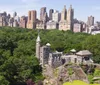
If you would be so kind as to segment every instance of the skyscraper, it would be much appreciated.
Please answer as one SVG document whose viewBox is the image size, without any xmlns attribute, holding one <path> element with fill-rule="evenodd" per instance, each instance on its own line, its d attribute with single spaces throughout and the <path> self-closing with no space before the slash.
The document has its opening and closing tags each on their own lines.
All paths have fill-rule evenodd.
<svg viewBox="0 0 100 85">
<path fill-rule="evenodd" d="M 9 15 L 8 13 L 8 19 L 12 18 L 11 17 L 10 13 Z"/>
<path fill-rule="evenodd" d="M 40 10 L 40 19 L 42 22 L 46 11 L 46 7 L 42 7 Z"/>
<path fill-rule="evenodd" d="M 51 8 L 49 11 L 49 19 L 52 20 L 52 15 L 54 12 L 53 8 L 52 10 Z"/>
<path fill-rule="evenodd" d="M 32 10 L 34 11 L 31 11 L 31 22 L 36 22 L 37 13 L 36 10 Z"/>
<path fill-rule="evenodd" d="M 28 17 L 27 28 L 34 29 L 32 28 L 36 28 L 36 24 L 37 14 L 36 10 L 33 10 L 28 12 Z"/>
<path fill-rule="evenodd" d="M 48 20 L 48 15 L 46 11 L 43 18 L 43 23 L 45 24 Z"/>
<path fill-rule="evenodd" d="M 74 22 L 73 24 L 74 20 L 74 9 L 73 9 L 71 4 L 69 10 L 68 8 L 67 17 L 67 30 L 72 30 L 73 32 L 73 26 Z"/>
<path fill-rule="evenodd" d="M 52 16 L 53 19 L 52 20 L 56 22 L 59 22 L 61 18 L 61 13 L 59 13 L 59 12 L 55 10 Z"/>
<path fill-rule="evenodd" d="M 95 17 L 92 16 L 88 17 L 87 25 L 89 26 L 89 27 L 94 25 L 94 18 Z"/>
<path fill-rule="evenodd" d="M 30 22 L 31 18 L 31 11 L 29 11 L 28 14 L 28 22 Z"/>
<path fill-rule="evenodd" d="M 25 28 L 26 28 L 27 22 L 27 17 L 26 16 L 22 16 L 20 20 L 20 27 Z"/>
<path fill-rule="evenodd" d="M 16 17 L 17 15 L 17 13 L 15 11 L 13 14 L 13 17 Z"/>
<path fill-rule="evenodd" d="M 12 16 L 9 20 L 9 21 L 8 25 L 12 27 L 13 27 L 14 18 Z"/>
<path fill-rule="evenodd" d="M 0 26 L 7 26 L 6 17 L 4 16 L 0 16 Z"/>
<path fill-rule="evenodd" d="M 67 10 L 65 5 L 64 8 L 61 13 L 61 20 L 63 21 L 67 19 Z"/>
<path fill-rule="evenodd" d="M 65 5 L 61 13 L 61 19 L 59 23 L 59 30 L 65 30 L 66 32 L 67 28 L 67 10 Z"/>
<path fill-rule="evenodd" d="M 4 11 L 3 16 L 7 17 L 7 13 L 5 12 Z"/>
</svg>

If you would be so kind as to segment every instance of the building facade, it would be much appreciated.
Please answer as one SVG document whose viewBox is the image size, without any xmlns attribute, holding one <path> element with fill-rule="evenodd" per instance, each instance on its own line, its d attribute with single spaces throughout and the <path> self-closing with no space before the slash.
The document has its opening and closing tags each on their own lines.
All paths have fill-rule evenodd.
<svg viewBox="0 0 100 85">
<path fill-rule="evenodd" d="M 42 65 L 43 66 L 47 64 L 48 64 L 49 56 L 50 51 L 51 53 L 50 45 L 46 45 L 41 47 L 40 48 L 40 62 Z"/>
<path fill-rule="evenodd" d="M 51 46 L 48 42 L 45 46 L 41 46 L 40 41 L 41 41 L 39 35 L 38 36 L 36 42 L 36 56 L 38 60 L 39 58 L 40 64 L 43 68 L 45 65 L 50 65 L 50 66 L 55 68 L 62 65 L 62 59 L 61 61 L 62 52 L 51 52 L 51 47 L 50 49 Z"/>
<path fill-rule="evenodd" d="M 59 30 L 62 30 L 67 31 L 67 10 L 65 5 L 61 13 L 61 19 L 59 23 Z"/>
<path fill-rule="evenodd" d="M 73 33 L 74 31 L 75 33 L 78 32 L 82 32 L 82 24 L 80 23 L 74 23 L 73 29 Z"/>
<path fill-rule="evenodd" d="M 87 25 L 90 27 L 94 25 L 94 17 L 93 16 L 89 16 L 88 18 Z"/>
<path fill-rule="evenodd" d="M 40 64 L 43 68 L 45 65 L 49 65 L 51 67 L 56 68 L 64 64 L 74 63 L 75 64 L 83 64 L 81 63 L 88 64 L 92 64 L 93 62 L 91 58 L 92 54 L 92 53 L 87 50 L 83 50 L 76 53 L 76 51 L 71 50 L 72 53 L 66 55 L 65 53 L 65 55 L 61 52 L 59 52 L 55 51 L 57 52 L 52 52 L 51 50 L 51 46 L 48 42 L 45 46 L 41 46 L 39 34 L 36 41 L 36 56 L 39 60 L 40 62 Z"/>
<path fill-rule="evenodd" d="M 19 27 L 19 24 L 17 20 L 14 20 L 13 25 L 13 27 Z"/>
<path fill-rule="evenodd" d="M 45 29 L 58 29 L 59 28 L 59 24 L 58 23 L 51 20 L 48 22 L 47 22 L 46 26 L 47 24 L 47 28 Z"/>
<path fill-rule="evenodd" d="M 25 28 L 27 28 L 27 17 L 26 16 L 22 16 L 20 20 L 20 27 Z"/>
<path fill-rule="evenodd" d="M 61 13 L 61 21 L 63 21 L 67 19 L 67 10 L 65 5 Z"/>
<path fill-rule="evenodd" d="M 61 30 L 66 31 L 70 29 L 67 29 L 67 21 L 65 20 L 61 21 L 59 23 L 59 30 Z"/>
<path fill-rule="evenodd" d="M 41 60 L 40 59 L 40 42 L 41 42 L 39 34 L 38 35 L 36 42 L 36 55 L 37 59 Z"/>
<path fill-rule="evenodd" d="M 52 15 L 54 12 L 53 8 L 52 10 L 51 8 L 49 11 L 49 20 L 52 20 Z"/>
<path fill-rule="evenodd" d="M 61 66 L 62 64 L 62 60 L 61 55 L 62 57 L 62 52 L 54 52 L 56 53 L 51 53 L 49 54 L 49 58 L 48 65 L 55 68 Z"/>
<path fill-rule="evenodd" d="M 46 11 L 44 14 L 43 21 L 43 23 L 46 24 L 48 20 L 48 15 Z"/>
<path fill-rule="evenodd" d="M 27 28 L 31 29 L 35 29 L 36 28 L 36 24 L 37 14 L 36 10 L 31 10 L 33 11 L 29 11 L 28 15 Z"/>
<path fill-rule="evenodd" d="M 68 8 L 67 17 L 67 28 L 68 30 L 72 30 L 73 32 L 73 28 L 74 16 L 74 8 L 73 10 L 72 6 L 71 4 L 69 10 Z"/>
<path fill-rule="evenodd" d="M 42 7 L 40 10 L 40 20 L 43 21 L 44 20 L 44 16 L 46 11 L 46 7 Z"/>
<path fill-rule="evenodd" d="M 53 15 L 52 16 L 52 20 L 56 22 L 59 22 L 61 18 L 61 13 L 57 12 L 59 11 L 54 11 Z"/>
<path fill-rule="evenodd" d="M 36 29 L 46 29 L 46 23 L 43 23 L 43 21 L 38 21 L 36 25 Z"/>
<path fill-rule="evenodd" d="M 100 29 L 100 22 L 97 21 L 95 24 L 95 26 L 99 27 Z"/>
<path fill-rule="evenodd" d="M 4 16 L 0 16 L 0 26 L 7 26 L 6 17 Z"/>
</svg>

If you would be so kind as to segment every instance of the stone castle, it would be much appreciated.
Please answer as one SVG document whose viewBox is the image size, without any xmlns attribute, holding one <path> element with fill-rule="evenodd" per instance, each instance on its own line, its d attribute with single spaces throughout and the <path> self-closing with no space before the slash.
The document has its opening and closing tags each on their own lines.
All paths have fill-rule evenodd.
<svg viewBox="0 0 100 85">
<path fill-rule="evenodd" d="M 47 64 L 54 67 L 58 67 L 58 66 L 62 65 L 61 56 L 62 56 L 62 52 L 54 52 L 56 53 L 51 52 L 50 46 L 52 46 L 48 43 L 44 46 L 41 47 L 40 41 L 41 42 L 39 34 L 36 41 L 36 56 L 39 60 L 41 65 L 44 66 Z"/>
<path fill-rule="evenodd" d="M 93 60 L 91 59 L 92 53 L 87 50 L 83 50 L 78 52 L 75 51 L 77 50 L 72 49 L 70 54 L 63 54 L 63 52 L 59 52 L 55 51 L 57 52 L 52 52 L 50 47 L 52 46 L 48 43 L 46 45 L 42 46 L 41 47 L 41 42 L 39 34 L 36 41 L 36 56 L 40 62 L 40 64 L 43 68 L 45 65 L 48 65 L 55 68 L 60 66 L 66 63 L 72 63 L 81 64 L 82 63 L 87 64 L 91 63 L 89 64 L 93 63 Z"/>
</svg>

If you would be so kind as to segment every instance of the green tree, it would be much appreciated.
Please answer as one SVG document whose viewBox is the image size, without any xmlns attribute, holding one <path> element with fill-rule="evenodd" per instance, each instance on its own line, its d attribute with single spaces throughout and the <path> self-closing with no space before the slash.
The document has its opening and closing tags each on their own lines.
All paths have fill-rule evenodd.
<svg viewBox="0 0 100 85">
<path fill-rule="evenodd" d="M 4 76 L 0 76 L 0 85 L 9 85 L 9 83 L 5 78 Z"/>
</svg>

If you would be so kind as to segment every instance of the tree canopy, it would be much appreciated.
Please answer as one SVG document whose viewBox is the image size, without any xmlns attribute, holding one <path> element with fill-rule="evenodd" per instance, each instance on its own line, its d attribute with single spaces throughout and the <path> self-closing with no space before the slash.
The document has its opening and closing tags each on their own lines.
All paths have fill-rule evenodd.
<svg viewBox="0 0 100 85">
<path fill-rule="evenodd" d="M 28 79 L 32 79 L 35 82 L 39 81 L 43 79 L 42 73 L 42 69 L 40 65 L 39 66 L 39 61 L 36 59 L 35 54 L 35 49 L 36 39 L 38 34 L 38 30 L 33 30 L 18 28 L 4 27 L 0 27 L 0 81 L 2 81 L 1 85 L 24 85 Z M 48 30 L 40 30 L 41 44 L 41 45 L 45 45 L 46 43 L 50 43 L 51 45 L 52 51 L 61 51 L 65 53 L 71 52 L 69 51 L 72 49 L 76 49 L 76 51 L 82 50 L 86 49 L 91 51 L 93 54 L 93 59 L 96 63 L 100 63 L 100 44 L 99 46 L 100 40 L 100 35 L 91 35 L 84 33 L 74 33 L 70 31 L 49 30 Z"/>
</svg>

